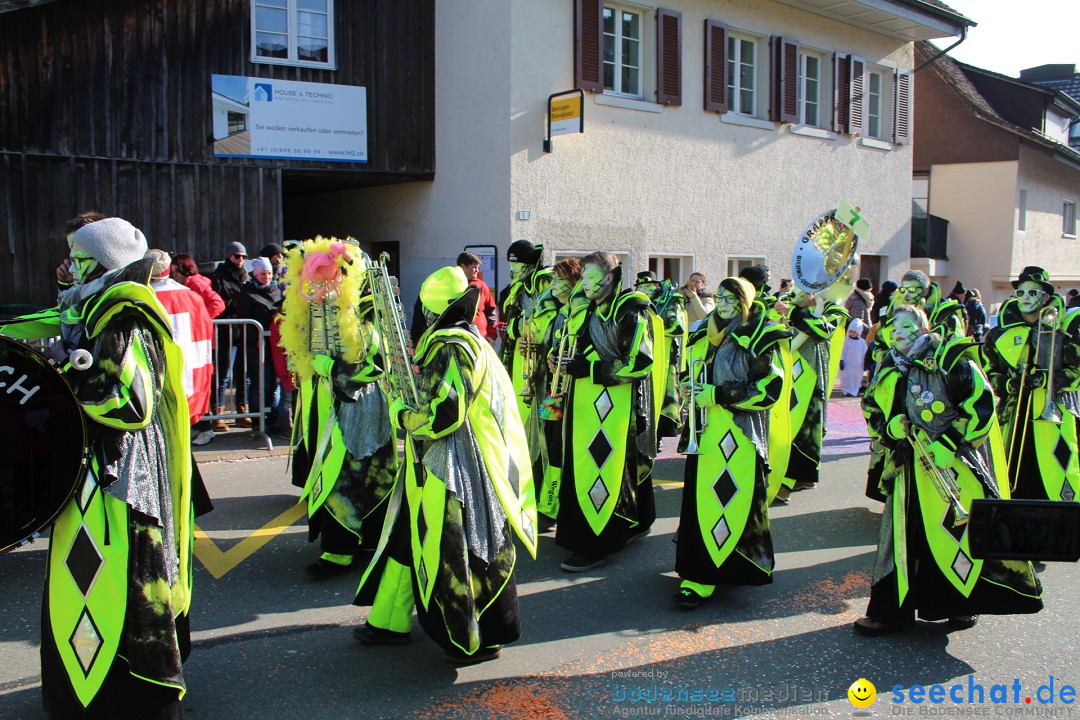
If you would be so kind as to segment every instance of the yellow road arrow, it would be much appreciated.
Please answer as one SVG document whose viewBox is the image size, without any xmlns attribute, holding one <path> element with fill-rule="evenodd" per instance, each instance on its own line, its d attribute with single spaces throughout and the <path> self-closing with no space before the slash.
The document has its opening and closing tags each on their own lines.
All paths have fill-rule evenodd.
<svg viewBox="0 0 1080 720">
<path fill-rule="evenodd" d="M 197 526 L 194 529 L 194 544 L 193 553 L 202 563 L 215 579 L 219 579 L 246 559 L 306 514 L 307 509 L 306 504 L 296 504 L 262 527 L 256 530 L 225 552 L 221 551 L 213 540 Z"/>
</svg>

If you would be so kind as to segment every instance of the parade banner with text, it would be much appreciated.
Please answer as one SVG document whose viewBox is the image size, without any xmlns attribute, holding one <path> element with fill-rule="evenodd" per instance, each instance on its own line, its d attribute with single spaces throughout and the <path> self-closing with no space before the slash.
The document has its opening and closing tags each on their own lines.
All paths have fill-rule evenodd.
<svg viewBox="0 0 1080 720">
<path fill-rule="evenodd" d="M 360 87 L 222 75 L 211 75 L 212 90 L 214 154 L 220 157 L 254 157 L 367 163 L 367 115 L 366 88 Z"/>
</svg>

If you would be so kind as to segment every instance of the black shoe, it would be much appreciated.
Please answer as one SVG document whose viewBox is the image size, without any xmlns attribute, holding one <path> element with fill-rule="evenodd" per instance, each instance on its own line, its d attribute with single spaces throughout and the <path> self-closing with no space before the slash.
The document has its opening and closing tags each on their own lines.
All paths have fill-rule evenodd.
<svg viewBox="0 0 1080 720">
<path fill-rule="evenodd" d="M 548 516 L 542 514 L 538 516 L 538 531 L 541 533 L 547 532 L 554 528 L 556 524 L 556 520 Z"/>
<path fill-rule="evenodd" d="M 560 567 L 567 572 L 583 572 L 602 565 L 606 562 L 606 558 L 587 556 L 576 553 L 561 563 Z"/>
<path fill-rule="evenodd" d="M 795 482 L 792 488 L 792 492 L 804 490 L 809 489 L 813 489 L 817 487 L 817 483 L 816 482 L 800 480 Z"/>
<path fill-rule="evenodd" d="M 495 644 L 494 646 L 484 647 L 471 655 L 458 652 L 448 652 L 444 653 L 444 658 L 451 664 L 460 666 L 471 665 L 493 660 L 499 657 L 501 653 L 501 647 Z"/>
<path fill-rule="evenodd" d="M 315 579 L 324 579 L 337 576 L 345 573 L 349 571 L 351 565 L 342 565 L 319 558 L 316 562 L 305 567 L 305 572 L 311 577 Z"/>
<path fill-rule="evenodd" d="M 947 624 L 951 627 L 957 629 L 969 629 L 975 626 L 978 621 L 978 615 L 971 615 L 969 616 L 955 616 L 948 619 Z"/>
<path fill-rule="evenodd" d="M 690 588 L 680 588 L 676 594 L 672 597 L 672 601 L 681 608 L 688 609 L 694 609 L 701 605 L 706 599 Z"/>
<path fill-rule="evenodd" d="M 858 634 L 870 637 L 878 636 L 894 632 L 900 628 L 899 625 L 878 620 L 868 617 L 862 617 L 853 624 L 854 631 Z"/>
<path fill-rule="evenodd" d="M 354 638 L 367 645 L 402 645 L 407 644 L 410 640 L 410 632 L 396 632 L 375 627 L 366 622 L 364 625 L 355 627 L 352 633 Z"/>
</svg>

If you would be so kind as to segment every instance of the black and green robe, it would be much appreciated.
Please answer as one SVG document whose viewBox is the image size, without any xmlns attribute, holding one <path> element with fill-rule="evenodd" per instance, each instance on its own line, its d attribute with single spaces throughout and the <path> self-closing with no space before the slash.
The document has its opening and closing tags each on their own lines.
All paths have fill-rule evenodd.
<svg viewBox="0 0 1080 720">
<path fill-rule="evenodd" d="M 663 323 L 667 365 L 665 375 L 662 401 L 657 432 L 658 437 L 677 437 L 682 432 L 682 401 L 679 389 L 680 378 L 684 375 L 687 369 L 685 354 L 687 344 L 689 324 L 685 308 L 686 298 L 673 288 L 660 297 L 655 310 Z"/>
<path fill-rule="evenodd" d="M 961 506 L 968 512 L 973 499 L 998 496 L 1008 499 L 1003 449 L 991 387 L 980 367 L 977 349 L 969 338 L 960 338 L 944 344 L 937 334 L 920 337 L 907 359 L 891 353 L 885 357 L 862 401 L 865 417 L 887 450 L 881 482 L 886 498 L 867 616 L 893 625 L 911 621 L 916 614 L 925 621 L 980 614 L 1035 613 L 1042 608 L 1041 587 L 1029 562 L 974 559 L 970 554 L 968 524 L 955 525 L 956 509 L 940 495 L 927 468 L 934 463 L 934 447 L 942 447 L 950 459 L 941 472 L 954 477 Z M 901 418 L 909 420 L 909 432 L 918 435 L 927 449 L 926 460 L 920 460 L 910 439 L 903 434 Z"/>
<path fill-rule="evenodd" d="M 521 396 L 532 375 L 543 360 L 542 356 L 534 355 L 532 368 L 525 368 L 525 356 L 519 351 L 519 341 L 525 339 L 535 342 L 536 338 L 530 336 L 532 315 L 540 298 L 549 287 L 554 275 L 553 268 L 538 267 L 510 285 L 500 310 L 505 326 L 505 337 L 501 351 L 502 362 L 514 385 L 518 398 L 520 416 L 524 422 L 531 411 L 529 399 Z"/>
<path fill-rule="evenodd" d="M 575 354 L 569 370 L 574 377 L 568 397 L 564 402 L 563 443 L 565 456 L 559 495 L 559 521 L 555 538 L 558 546 L 586 556 L 599 557 L 619 551 L 632 536 L 647 532 L 656 518 L 651 475 L 657 448 L 656 425 L 666 369 L 663 363 L 654 363 L 654 339 L 664 331 L 645 294 L 628 290 L 598 306 L 594 301 L 569 325 L 575 339 Z"/>
<path fill-rule="evenodd" d="M 1047 368 L 1050 362 L 1050 335 L 1048 326 L 1044 329 L 1039 357 L 1034 357 L 1039 335 L 1022 317 L 1015 299 L 1006 300 L 999 313 L 999 324 L 986 334 L 983 348 L 985 368 L 991 384 L 1000 399 L 999 418 L 1006 438 L 1007 456 L 1010 460 L 1009 477 L 1015 498 L 1079 501 L 1080 497 L 1080 465 L 1077 454 L 1077 417 L 1079 410 L 1076 393 L 1080 379 L 1080 310 L 1074 309 L 1066 312 L 1061 296 L 1053 295 L 1048 301 L 1057 308 L 1059 320 L 1051 374 L 1054 393 L 1053 404 L 1061 415 L 1061 424 L 1039 419 L 1047 405 Z"/>
<path fill-rule="evenodd" d="M 713 311 L 708 317 L 707 328 L 693 333 L 687 359 L 696 370 L 696 361 L 704 361 L 704 389 L 711 390 L 715 404 L 705 409 L 705 425 L 698 438 L 699 454 L 687 455 L 676 553 L 676 571 L 681 579 L 708 585 L 727 584 L 760 585 L 770 583 L 775 562 L 769 522 L 767 488 L 769 469 L 770 410 L 781 396 L 784 383 L 784 370 L 778 345 L 791 336 L 782 324 L 771 320 L 763 304 L 755 300 L 747 317 L 725 322 Z M 688 442 L 689 422 L 680 445 L 684 451 Z M 695 384 L 703 382 L 699 374 Z"/>
</svg>

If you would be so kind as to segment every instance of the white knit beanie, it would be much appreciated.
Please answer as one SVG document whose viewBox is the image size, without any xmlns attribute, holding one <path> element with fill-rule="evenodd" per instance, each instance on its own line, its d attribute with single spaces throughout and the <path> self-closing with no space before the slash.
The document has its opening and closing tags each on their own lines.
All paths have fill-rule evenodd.
<svg viewBox="0 0 1080 720">
<path fill-rule="evenodd" d="M 72 253 L 80 251 L 94 258 L 107 270 L 118 269 L 143 258 L 148 248 L 146 239 L 142 232 L 124 219 L 114 217 L 97 221 L 83 226 L 73 234 L 71 244 Z"/>
</svg>

